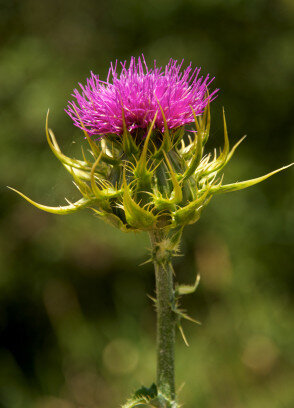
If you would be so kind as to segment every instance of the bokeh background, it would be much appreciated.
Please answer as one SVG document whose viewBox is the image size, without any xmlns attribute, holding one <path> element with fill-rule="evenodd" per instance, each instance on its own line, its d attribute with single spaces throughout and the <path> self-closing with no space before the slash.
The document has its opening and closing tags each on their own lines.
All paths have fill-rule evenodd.
<svg viewBox="0 0 294 408">
<path fill-rule="evenodd" d="M 236 142 L 244 133 L 248 135 L 226 170 L 225 181 L 230 182 L 258 176 L 294 160 L 293 85 L 294 81 L 294 0 L 99 0 L 67 1 L 49 0 L 0 0 L 0 130 L 1 135 L 0 308 L 0 408 L 97 408 L 118 407 L 129 395 L 143 384 L 149 386 L 155 378 L 155 315 L 152 303 L 146 294 L 154 295 L 154 278 L 151 264 L 140 266 L 148 257 L 148 240 L 146 234 L 124 234 L 102 223 L 88 211 L 68 216 L 56 216 L 40 212 L 7 189 L 6 184 L 18 188 L 39 202 L 56 205 L 79 196 L 68 175 L 50 151 L 45 141 L 44 126 L 46 111 L 51 108 L 50 123 L 64 151 L 70 155 L 78 155 L 83 138 L 63 110 L 74 87 L 85 80 L 91 70 L 105 77 L 110 62 L 144 54 L 150 65 L 154 59 L 165 65 L 170 57 L 191 61 L 216 77 L 214 85 L 221 90 L 212 107 L 213 122 L 209 149 L 222 144 L 221 108 L 225 105 L 231 141 Z M 190 345 L 187 349 L 179 335 L 177 343 L 177 384 L 180 389 L 179 397 L 186 408 L 290 408 L 294 406 L 294 331 L 293 318 L 294 170 L 290 169 L 254 188 L 233 194 L 215 197 L 196 225 L 186 228 L 181 249 L 185 256 L 176 259 L 176 273 L 178 282 L 192 283 L 198 271 L 202 276 L 201 284 L 196 293 L 183 301 L 183 307 L 203 323 L 201 327 L 183 323 Z"/>
</svg>

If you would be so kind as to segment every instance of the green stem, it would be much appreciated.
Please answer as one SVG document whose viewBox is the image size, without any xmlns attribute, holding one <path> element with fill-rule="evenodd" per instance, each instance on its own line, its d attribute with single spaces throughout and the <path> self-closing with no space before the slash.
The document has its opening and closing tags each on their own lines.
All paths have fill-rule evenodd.
<svg viewBox="0 0 294 408">
<path fill-rule="evenodd" d="M 174 362 L 175 332 L 175 315 L 173 311 L 174 299 L 173 276 L 173 270 L 171 262 L 171 256 L 172 252 L 168 247 L 168 243 L 162 231 L 150 231 L 150 237 L 153 253 L 153 259 L 155 268 L 156 288 L 157 331 L 157 381 L 158 395 L 170 401 L 175 401 L 175 385 Z M 165 402 L 162 408 L 167 406 Z"/>
</svg>

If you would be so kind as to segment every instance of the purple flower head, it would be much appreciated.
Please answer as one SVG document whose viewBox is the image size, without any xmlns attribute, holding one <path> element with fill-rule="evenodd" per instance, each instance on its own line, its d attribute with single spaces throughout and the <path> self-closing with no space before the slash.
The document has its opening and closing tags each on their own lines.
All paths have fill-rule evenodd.
<svg viewBox="0 0 294 408">
<path fill-rule="evenodd" d="M 143 56 L 137 60 L 132 57 L 128 68 L 126 61 L 120 63 L 122 72 L 117 73 L 117 62 L 110 67 L 106 82 L 99 79 L 99 76 L 92 73 L 85 86 L 79 83 L 81 90 L 75 89 L 73 95 L 75 101 L 69 102 L 66 111 L 73 120 L 75 126 L 86 129 L 90 135 L 102 135 L 110 133 L 119 135 L 123 134 L 123 117 L 124 115 L 127 129 L 131 133 L 138 129 L 147 129 L 157 112 L 155 127 L 164 132 L 164 120 L 161 110 L 163 110 L 169 130 L 193 122 L 194 122 L 193 111 L 198 115 L 202 114 L 206 105 L 216 96 L 217 88 L 207 97 L 207 89 L 214 78 L 210 79 L 208 74 L 205 78 L 199 76 L 201 68 L 192 69 L 191 63 L 185 70 L 181 71 L 183 61 L 179 63 L 171 58 L 165 68 L 157 67 L 154 60 L 154 67 L 149 69 Z"/>
</svg>

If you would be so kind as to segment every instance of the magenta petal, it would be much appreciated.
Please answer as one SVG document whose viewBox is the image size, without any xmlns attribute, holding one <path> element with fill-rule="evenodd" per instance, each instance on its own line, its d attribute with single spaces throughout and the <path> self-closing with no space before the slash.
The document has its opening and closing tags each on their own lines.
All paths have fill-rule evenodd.
<svg viewBox="0 0 294 408">
<path fill-rule="evenodd" d="M 65 111 L 73 119 L 74 125 L 80 128 L 85 127 L 90 135 L 103 135 L 109 133 L 121 135 L 123 130 L 122 111 L 124 110 L 126 125 L 129 131 L 140 128 L 145 130 L 152 121 L 156 112 L 158 113 L 155 125 L 160 131 L 164 131 L 164 123 L 159 104 L 163 110 L 169 129 L 176 128 L 194 121 L 193 113 L 191 107 L 197 115 L 201 115 L 206 105 L 216 97 L 217 89 L 207 98 L 207 88 L 213 80 L 208 75 L 204 78 L 199 76 L 200 68 L 193 69 L 191 63 L 185 70 L 181 71 L 183 60 L 179 63 L 175 60 L 171 59 L 165 67 L 157 67 L 155 60 L 153 69 L 148 68 L 143 55 L 136 60 L 133 56 L 127 69 L 127 61 L 111 64 L 106 81 L 99 80 L 99 76 L 91 72 L 91 77 L 86 81 L 86 85 L 79 84 L 80 90 L 75 89 L 73 95 L 76 101 L 70 101 Z M 116 72 L 120 66 L 120 73 Z"/>
</svg>

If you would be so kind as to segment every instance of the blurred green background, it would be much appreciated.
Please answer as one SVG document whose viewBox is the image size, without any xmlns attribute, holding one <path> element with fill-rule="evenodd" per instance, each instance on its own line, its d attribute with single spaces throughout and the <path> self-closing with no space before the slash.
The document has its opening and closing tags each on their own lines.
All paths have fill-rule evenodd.
<svg viewBox="0 0 294 408">
<path fill-rule="evenodd" d="M 139 267 L 148 257 L 148 240 L 146 234 L 124 234 L 100 222 L 88 211 L 73 215 L 57 216 L 40 212 L 7 189 L 6 184 L 18 188 L 39 202 L 56 205 L 79 197 L 68 175 L 50 151 L 45 141 L 44 128 L 46 110 L 51 107 L 50 123 L 64 151 L 70 155 L 78 154 L 83 137 L 63 110 L 74 87 L 85 80 L 91 70 L 105 78 L 110 61 L 138 56 L 143 52 L 151 65 L 154 59 L 165 65 L 170 57 L 191 61 L 216 77 L 214 85 L 221 90 L 212 107 L 213 122 L 209 149 L 222 144 L 221 108 L 225 105 L 232 144 L 244 135 L 248 135 L 226 170 L 225 181 L 230 182 L 258 176 L 294 160 L 293 85 L 294 81 L 294 0 L 107 0 L 60 1 L 56 0 L 0 0 L 0 131 L 1 135 L 0 306 L 0 408 L 99 408 L 116 407 L 141 385 L 150 385 L 155 377 L 155 315 L 152 303 L 145 294 L 154 295 L 154 278 L 151 264 Z M 189 350 L 178 335 L 177 345 L 177 384 L 180 389 L 179 397 L 186 408 L 292 408 L 294 404 L 293 246 L 294 242 L 293 188 L 294 170 L 290 169 L 254 188 L 233 194 L 215 197 L 196 225 L 186 228 L 182 248 L 184 256 L 176 259 L 177 281 L 192 283 L 198 270 L 203 280 L 196 294 L 184 300 L 183 305 L 192 316 L 202 321 L 202 326 L 183 325 L 190 344 Z"/>
</svg>

